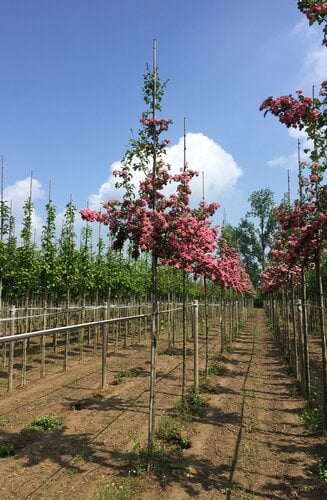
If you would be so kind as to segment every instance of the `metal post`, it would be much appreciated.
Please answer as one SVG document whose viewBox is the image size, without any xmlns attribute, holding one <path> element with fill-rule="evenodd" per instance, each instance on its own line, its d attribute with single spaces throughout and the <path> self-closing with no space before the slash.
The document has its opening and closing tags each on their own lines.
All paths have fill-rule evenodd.
<svg viewBox="0 0 327 500">
<path fill-rule="evenodd" d="M 9 342 L 9 350 L 8 371 L 8 392 L 11 392 L 13 388 L 13 381 L 14 359 L 14 341 Z M 10 335 L 14 335 L 15 333 L 15 305 L 12 305 L 9 310 L 10 318 Z"/>
<path fill-rule="evenodd" d="M 108 323 L 104 323 L 102 330 L 103 334 L 102 345 L 102 378 L 101 387 L 104 388 L 106 384 L 106 363 L 107 359 L 108 337 Z M 104 319 L 107 320 L 108 318 L 108 305 L 106 302 L 104 305 Z"/>
<path fill-rule="evenodd" d="M 193 320 L 192 324 L 193 328 L 193 332 L 192 333 L 194 341 L 194 392 L 197 393 L 199 389 L 199 369 L 198 346 L 198 315 L 199 307 L 198 300 L 193 301 Z"/>
</svg>

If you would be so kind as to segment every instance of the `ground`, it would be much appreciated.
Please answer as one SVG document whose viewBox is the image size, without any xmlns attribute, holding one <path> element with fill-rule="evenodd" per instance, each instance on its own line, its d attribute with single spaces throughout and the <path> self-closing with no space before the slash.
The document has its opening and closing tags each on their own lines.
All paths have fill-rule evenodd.
<svg viewBox="0 0 327 500">
<path fill-rule="evenodd" d="M 195 497 L 199 499 L 307 499 L 327 498 L 327 485 L 315 474 L 315 462 L 324 454 L 326 443 L 322 435 L 301 423 L 300 416 L 306 403 L 298 396 L 294 381 L 288 374 L 286 365 L 281 364 L 278 348 L 272 337 L 262 310 L 254 310 L 234 345 L 232 352 L 220 356 L 218 337 L 214 328 L 210 333 L 210 359 L 219 364 L 218 374 L 210 375 L 206 381 L 211 393 L 203 395 L 208 404 L 193 421 L 186 423 L 183 430 L 189 438 L 190 447 L 184 450 L 178 464 L 171 463 L 170 473 L 159 472 L 135 477 L 129 457 L 137 445 L 145 446 L 147 438 L 149 347 L 145 339 L 135 340 L 126 347 L 118 347 L 109 352 L 107 382 L 105 389 L 100 388 L 101 370 L 99 357 L 88 357 L 65 372 L 52 373 L 44 379 L 29 383 L 23 388 L 15 389 L 11 395 L 3 394 L 0 403 L 0 443 L 10 443 L 16 454 L 0 459 L 0 498 L 5 499 L 97 499 L 104 498 L 129 499 L 185 499 Z M 181 395 L 181 346 L 169 350 L 165 341 L 159 345 L 158 359 L 157 402 L 158 424 L 163 415 L 169 415 Z M 55 415 L 61 418 L 61 427 L 49 432 L 23 429 L 34 419 L 43 415 Z M 192 356 L 188 356 L 187 385 L 192 385 Z M 202 338 L 200 355 L 202 366 L 204 349 Z M 191 354 L 191 338 L 188 346 Z"/>
</svg>

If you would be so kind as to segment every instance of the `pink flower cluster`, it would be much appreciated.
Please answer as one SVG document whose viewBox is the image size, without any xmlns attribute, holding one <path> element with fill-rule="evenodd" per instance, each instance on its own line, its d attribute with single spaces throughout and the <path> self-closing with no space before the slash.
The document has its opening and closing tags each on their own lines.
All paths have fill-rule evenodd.
<svg viewBox="0 0 327 500">
<path fill-rule="evenodd" d="M 310 25 L 316 22 L 320 24 L 326 23 L 323 30 L 324 36 L 322 44 L 327 46 L 327 3 L 323 0 L 319 2 L 311 0 L 298 0 L 298 8 L 305 14 L 309 21 Z"/>
<path fill-rule="evenodd" d="M 313 101 L 310 97 L 306 97 L 299 93 L 298 98 L 295 98 L 291 95 L 279 97 L 275 99 L 268 97 L 260 106 L 260 111 L 265 110 L 264 115 L 265 115 L 269 112 L 279 118 L 280 122 L 284 124 L 288 127 L 298 128 L 302 129 L 305 123 L 312 123 L 316 121 L 318 117 L 318 111 L 313 108 Z"/>
<path fill-rule="evenodd" d="M 146 113 L 140 118 L 144 128 L 139 135 L 139 140 L 132 141 L 133 148 L 127 152 L 121 169 L 112 172 L 118 179 L 116 186 L 125 188 L 123 201 L 110 200 L 103 205 L 105 213 L 84 209 L 80 211 L 82 218 L 88 221 L 97 221 L 108 225 L 113 239 L 113 248 L 122 250 L 127 240 L 131 244 L 133 257 L 137 258 L 141 252 L 154 252 L 160 263 L 180 268 L 189 273 L 206 276 L 223 287 L 230 287 L 241 293 L 248 293 L 250 289 L 250 282 L 235 251 L 225 243 L 218 244 L 218 226 L 211 226 L 211 218 L 219 207 L 218 203 L 207 204 L 202 201 L 196 209 L 190 209 L 189 202 L 191 191 L 190 182 L 197 173 L 185 165 L 179 174 L 172 174 L 169 166 L 163 161 L 162 154 L 168 141 L 159 142 L 159 135 L 167 130 L 171 121 L 165 118 L 155 118 Z M 133 188 L 133 171 L 143 172 L 144 178 L 139 184 L 138 191 Z M 168 184 L 175 184 L 176 188 L 174 193 L 168 196 L 164 193 Z M 156 154 L 155 173 L 152 169 L 154 152 Z"/>
</svg>

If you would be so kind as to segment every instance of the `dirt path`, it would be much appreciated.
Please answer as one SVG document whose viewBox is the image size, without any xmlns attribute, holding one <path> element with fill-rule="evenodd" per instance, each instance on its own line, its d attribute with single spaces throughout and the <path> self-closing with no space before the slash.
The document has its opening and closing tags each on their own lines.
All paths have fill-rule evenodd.
<svg viewBox="0 0 327 500">
<path fill-rule="evenodd" d="M 291 395 L 293 384 L 292 380 L 288 377 L 286 368 L 280 364 L 278 350 L 271 338 L 262 310 L 256 310 L 253 317 L 246 326 L 226 364 L 226 371 L 223 377 L 216 378 L 218 394 L 211 397 L 210 406 L 199 425 L 199 434 L 191 449 L 185 452 L 192 472 L 180 484 L 171 486 L 164 498 L 181 499 L 196 496 L 200 499 L 210 498 L 243 499 L 257 498 L 278 499 L 308 498 L 312 499 L 327 498 L 327 486 L 311 473 L 317 455 L 322 455 L 326 444 L 318 436 L 304 428 L 299 419 L 299 415 L 304 406 L 303 401 Z"/>
<path fill-rule="evenodd" d="M 138 481 L 139 492 L 133 497 L 139 499 L 183 499 L 195 497 L 202 499 L 251 499 L 327 498 L 327 488 L 311 471 L 317 456 L 322 454 L 323 440 L 300 425 L 299 415 L 304 402 L 291 395 L 292 382 L 287 375 L 286 370 L 279 362 L 278 352 L 270 337 L 262 310 L 255 310 L 234 347 L 233 352 L 222 360 L 224 371 L 222 375 L 210 377 L 209 383 L 216 391 L 208 396 L 209 405 L 201 416 L 192 424 L 191 447 L 183 452 L 184 468 L 173 472 L 165 481 L 164 488 L 154 476 Z M 145 341 L 141 345 L 119 350 L 111 354 L 107 389 L 99 390 L 100 362 L 91 360 L 67 373 L 53 376 L 0 401 L 1 441 L 13 442 L 16 451 L 15 455 L 0 460 L 0 499 L 94 499 L 99 498 L 99 484 L 122 482 L 127 475 L 126 455 L 136 438 L 145 445 L 147 432 L 148 376 L 148 345 Z M 181 365 L 180 351 L 167 352 L 163 344 L 159 350 L 158 360 L 157 411 L 159 417 L 167 412 L 180 397 Z M 50 433 L 31 433 L 21 432 L 22 427 L 36 416 L 52 413 L 61 416 L 62 428 Z M 125 370 L 134 368 L 137 376 L 125 379 L 114 386 L 115 376 L 123 365 Z M 211 354 L 215 356 L 216 334 L 211 332 Z M 188 382 L 192 383 L 192 364 L 190 356 L 188 370 Z"/>
</svg>

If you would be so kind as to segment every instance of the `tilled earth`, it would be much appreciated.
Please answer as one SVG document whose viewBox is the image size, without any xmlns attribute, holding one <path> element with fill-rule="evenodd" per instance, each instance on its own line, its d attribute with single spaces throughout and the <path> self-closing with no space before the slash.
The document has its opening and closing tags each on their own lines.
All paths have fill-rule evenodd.
<svg viewBox="0 0 327 500">
<path fill-rule="evenodd" d="M 128 456 L 136 442 L 145 447 L 147 441 L 149 378 L 149 345 L 145 342 L 109 353 L 108 364 L 108 384 L 104 390 L 99 389 L 101 372 L 100 361 L 92 357 L 64 373 L 54 374 L 3 397 L 0 402 L 0 442 L 11 442 L 15 451 L 15 455 L 0 459 L 0 499 L 95 499 L 99 498 L 182 499 L 196 497 L 200 499 L 264 499 L 327 498 L 327 486 L 314 472 L 314 465 L 318 457 L 323 455 L 326 443 L 318 433 L 309 430 L 302 425 L 299 416 L 304 406 L 303 401 L 295 395 L 293 380 L 288 377 L 286 368 L 280 364 L 278 350 L 271 338 L 262 310 L 254 310 L 230 354 L 220 358 L 221 374 L 209 376 L 206 382 L 212 391 L 206 397 L 208 404 L 200 415 L 185 427 L 191 446 L 182 452 L 182 467 L 174 467 L 164 478 L 158 474 L 149 474 L 137 479 L 132 476 Z M 180 398 L 182 365 L 180 346 L 167 351 L 167 345 L 160 345 L 158 354 L 157 409 L 158 420 L 169 412 Z M 24 430 L 24 426 L 37 417 L 51 414 L 61 417 L 62 427 L 50 432 Z M 210 334 L 210 357 L 218 359 L 218 335 L 213 330 Z M 187 385 L 192 385 L 192 356 L 188 355 Z M 133 377 L 116 377 L 123 366 L 125 371 L 133 369 Z M 200 357 L 203 365 L 204 345 L 201 339 Z M 188 343 L 188 350 L 192 354 L 192 342 Z"/>
</svg>

